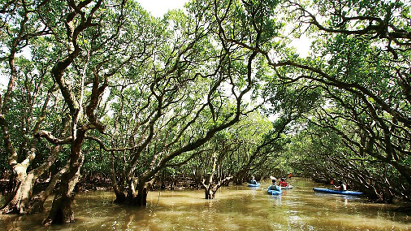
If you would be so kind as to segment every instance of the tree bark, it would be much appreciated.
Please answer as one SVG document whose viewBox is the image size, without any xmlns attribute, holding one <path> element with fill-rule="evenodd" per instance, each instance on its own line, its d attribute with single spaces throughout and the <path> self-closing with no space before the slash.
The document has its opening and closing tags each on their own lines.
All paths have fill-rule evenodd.
<svg viewBox="0 0 411 231">
<path fill-rule="evenodd" d="M 227 183 L 229 183 L 233 178 L 233 176 L 229 176 L 224 178 L 225 179 L 220 179 L 216 185 L 213 184 L 213 178 L 216 171 L 217 159 L 217 157 L 214 153 L 213 158 L 213 167 L 212 171 L 208 177 L 208 181 L 206 185 L 205 180 L 203 178 L 202 185 L 205 189 L 205 199 L 214 199 L 215 197 L 215 195 L 219 188 Z"/>
<path fill-rule="evenodd" d="M 212 186 L 210 184 L 210 186 L 205 188 L 205 199 L 214 199 L 215 195 L 216 192 L 214 191 Z"/>
<path fill-rule="evenodd" d="M 147 181 L 145 179 L 141 179 L 138 184 L 137 189 L 137 195 L 135 195 L 132 201 L 132 204 L 139 207 L 146 207 L 147 203 L 147 196 L 152 185 L 153 185 L 154 181 L 154 179 Z"/>
<path fill-rule="evenodd" d="M 78 168 L 71 169 L 71 171 L 63 175 L 59 192 L 55 196 L 53 201 L 52 208 L 47 218 L 43 222 L 44 225 L 57 224 L 65 224 L 74 222 L 74 213 L 72 209 L 72 202 L 74 199 L 75 194 L 74 193 L 74 188 L 80 176 L 80 167 L 76 167 Z M 82 166 L 82 159 L 81 164 Z"/>
<path fill-rule="evenodd" d="M 0 213 L 15 213 L 22 214 L 26 213 L 26 209 L 28 205 L 28 201 L 30 200 L 34 184 L 36 178 L 33 173 L 28 173 L 30 174 L 24 174 L 26 175 L 23 180 L 19 182 L 17 187 L 14 191 L 14 195 L 10 201 L 0 210 Z"/>
<path fill-rule="evenodd" d="M 31 204 L 31 213 L 43 212 L 44 210 L 44 203 L 46 200 L 52 193 L 57 183 L 61 181 L 61 179 L 62 175 L 66 173 L 69 167 L 68 163 L 67 165 L 62 168 L 58 173 L 53 176 L 49 183 L 49 184 L 45 190 L 39 193 L 34 197 L 33 198 L 30 204 Z"/>
<path fill-rule="evenodd" d="M 133 202 L 133 204 L 134 204 L 139 207 L 146 207 L 147 203 L 147 198 L 148 192 L 147 188 L 143 187 L 145 188 L 139 189 L 139 190 L 137 195 Z"/>
<path fill-rule="evenodd" d="M 16 163 L 12 164 L 13 171 L 16 177 L 15 182 L 15 187 L 14 187 L 11 199 L 1 208 L 0 213 L 14 213 L 23 214 L 27 212 L 26 209 L 28 207 L 28 203 L 31 198 L 32 193 L 34 184 L 37 179 L 42 173 L 42 171 L 38 172 L 33 170 L 27 173 L 27 169 L 32 161 L 35 157 L 34 151 L 33 153 L 30 153 L 26 159 L 20 163 Z"/>
<path fill-rule="evenodd" d="M 69 171 L 63 175 L 59 192 L 55 196 L 51 210 L 48 217 L 43 221 L 43 225 L 58 224 L 65 224 L 74 222 L 74 213 L 72 209 L 72 202 L 74 199 L 74 188 L 78 181 L 80 176 L 80 171 L 83 164 L 84 159 L 84 155 L 81 151 L 81 147 L 83 142 L 84 142 L 86 130 L 77 130 L 77 137 L 74 141 L 72 145 L 70 160 L 70 164 Z"/>
</svg>

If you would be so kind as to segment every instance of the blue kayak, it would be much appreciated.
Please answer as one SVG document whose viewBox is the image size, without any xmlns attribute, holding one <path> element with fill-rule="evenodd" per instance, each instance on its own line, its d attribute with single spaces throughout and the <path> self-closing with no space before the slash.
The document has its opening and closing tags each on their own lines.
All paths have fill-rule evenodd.
<svg viewBox="0 0 411 231">
<path fill-rule="evenodd" d="M 335 194 L 352 195 L 360 195 L 364 194 L 362 192 L 354 191 L 347 191 L 349 190 L 343 191 L 339 190 L 335 190 L 324 188 L 314 188 L 312 189 L 316 192 L 329 193 Z"/>
<path fill-rule="evenodd" d="M 274 190 L 272 190 L 268 189 L 267 192 L 268 194 L 273 195 L 281 195 L 282 193 L 282 191 Z"/>
<path fill-rule="evenodd" d="M 249 187 L 260 187 L 260 183 L 253 184 L 249 183 L 248 186 Z"/>
</svg>

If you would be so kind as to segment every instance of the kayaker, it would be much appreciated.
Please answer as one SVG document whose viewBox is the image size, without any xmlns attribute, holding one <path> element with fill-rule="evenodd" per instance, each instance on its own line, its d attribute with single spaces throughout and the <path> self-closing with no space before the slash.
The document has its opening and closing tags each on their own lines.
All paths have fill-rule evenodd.
<svg viewBox="0 0 411 231">
<path fill-rule="evenodd" d="M 250 179 L 250 184 L 257 184 L 257 181 L 256 181 L 254 176 L 253 175 L 251 181 Z"/>
<path fill-rule="evenodd" d="M 278 186 L 276 184 L 277 179 L 274 177 L 270 177 L 272 180 L 272 185 L 268 187 L 268 190 L 272 190 L 281 191 L 281 188 Z"/>
<path fill-rule="evenodd" d="M 279 182 L 279 186 L 283 187 L 287 187 L 289 185 L 287 181 L 286 183 L 286 178 L 281 178 L 281 181 Z"/>
<path fill-rule="evenodd" d="M 334 187 L 338 190 L 342 191 L 346 191 L 347 189 L 347 187 L 345 183 L 341 181 L 338 181 L 338 185 L 334 185 Z"/>
</svg>

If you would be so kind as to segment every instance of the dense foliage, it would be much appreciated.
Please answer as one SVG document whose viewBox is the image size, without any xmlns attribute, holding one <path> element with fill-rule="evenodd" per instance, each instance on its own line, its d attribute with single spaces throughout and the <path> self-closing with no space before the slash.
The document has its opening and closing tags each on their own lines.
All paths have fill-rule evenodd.
<svg viewBox="0 0 411 231">
<path fill-rule="evenodd" d="M 322 172 L 320 177 L 328 179 L 338 178 L 346 181 L 354 187 L 366 192 L 370 198 L 382 201 L 391 201 L 396 195 L 409 200 L 411 193 L 409 143 L 410 136 L 409 123 L 410 56 L 411 35 L 410 24 L 410 4 L 399 1 L 392 2 L 368 1 L 340 1 L 339 3 L 320 1 L 321 5 L 310 7 L 294 2 L 290 3 L 290 7 L 295 7 L 298 17 L 306 22 L 305 26 L 315 34 L 322 33 L 314 42 L 313 48 L 315 52 L 309 59 L 291 64 L 304 72 L 289 78 L 295 80 L 299 78 L 310 80 L 312 85 L 320 89 L 325 103 L 307 115 L 307 129 L 303 136 L 302 149 L 310 150 L 308 155 L 299 161 L 299 165 L 308 164 L 314 166 L 314 172 Z"/>
</svg>

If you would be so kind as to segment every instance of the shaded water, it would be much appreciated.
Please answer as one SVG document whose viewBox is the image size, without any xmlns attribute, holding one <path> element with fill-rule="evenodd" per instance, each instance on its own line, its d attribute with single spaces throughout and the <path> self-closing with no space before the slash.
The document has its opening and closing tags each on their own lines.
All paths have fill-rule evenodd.
<svg viewBox="0 0 411 231">
<path fill-rule="evenodd" d="M 77 195 L 74 207 L 76 223 L 60 226 L 43 227 L 39 224 L 46 214 L 39 214 L 27 216 L 5 215 L 0 215 L 0 230 L 73 230 L 411 230 L 411 215 L 395 212 L 395 206 L 379 204 L 367 203 L 365 199 L 359 197 L 314 193 L 311 188 L 321 186 L 306 179 L 293 178 L 291 182 L 295 187 L 290 190 L 284 191 L 282 196 L 275 196 L 267 195 L 266 188 L 270 185 L 266 183 L 257 189 L 249 188 L 245 185 L 220 188 L 214 200 L 204 200 L 204 190 L 195 190 L 150 192 L 148 196 L 148 208 L 125 207 L 113 204 L 114 194 L 110 192 L 90 192 Z"/>
</svg>

